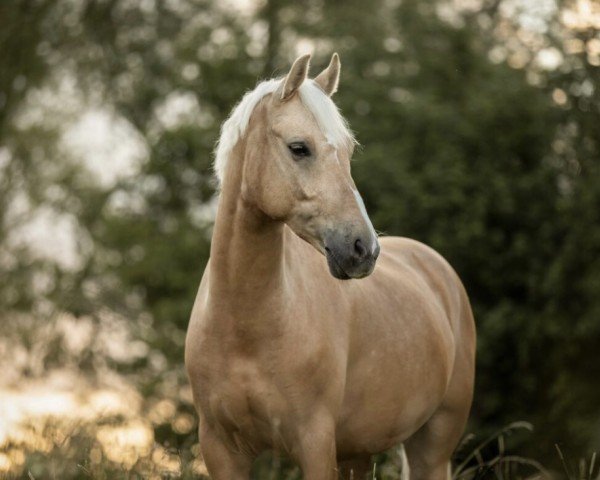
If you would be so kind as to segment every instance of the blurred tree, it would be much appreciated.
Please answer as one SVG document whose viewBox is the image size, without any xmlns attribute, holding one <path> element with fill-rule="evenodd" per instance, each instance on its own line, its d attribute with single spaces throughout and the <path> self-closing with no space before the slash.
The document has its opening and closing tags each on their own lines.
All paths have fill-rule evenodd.
<svg viewBox="0 0 600 480">
<path fill-rule="evenodd" d="M 386 234 L 409 236 L 428 243 L 445 255 L 463 278 L 472 299 L 479 328 L 479 365 L 472 429 L 485 432 L 518 418 L 532 421 L 539 428 L 530 449 L 552 458 L 555 441 L 577 449 L 598 447 L 600 389 L 595 349 L 600 341 L 600 256 L 599 73 L 600 33 L 595 23 L 565 26 L 558 8 L 535 35 L 519 26 L 519 17 L 500 1 L 484 2 L 478 10 L 463 10 L 436 0 L 261 1 L 243 15 L 209 0 L 139 2 L 87 0 L 83 1 L 4 1 L 0 10 L 0 153 L 0 299 L 3 310 L 32 310 L 41 299 L 78 314 L 92 314 L 106 307 L 134 319 L 149 313 L 153 327 L 139 329 L 139 336 L 180 370 L 186 323 L 208 253 L 214 193 L 210 164 L 220 125 L 236 101 L 261 78 L 285 72 L 299 42 L 314 47 L 314 66 L 325 65 L 332 50 L 340 51 L 343 67 L 338 103 L 364 146 L 352 168 L 376 227 Z M 147 152 L 137 171 L 108 185 L 98 183 L 85 167 L 85 161 L 62 149 L 63 118 L 77 116 L 77 108 L 104 109 L 125 122 L 142 140 Z M 10 237 L 41 206 L 75 217 L 83 253 L 76 269 L 37 257 Z M 26 120 L 44 89 L 55 92 L 66 82 L 81 96 L 79 106 L 62 117 L 47 116 L 40 121 Z M 535 62 L 540 50 L 554 48 L 562 61 L 554 68 L 543 69 Z"/>
</svg>

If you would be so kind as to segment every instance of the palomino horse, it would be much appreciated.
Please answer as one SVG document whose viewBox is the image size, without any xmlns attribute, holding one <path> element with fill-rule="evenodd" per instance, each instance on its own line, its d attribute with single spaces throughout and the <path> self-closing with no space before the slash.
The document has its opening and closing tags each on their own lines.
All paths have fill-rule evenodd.
<svg viewBox="0 0 600 480">
<path fill-rule="evenodd" d="M 299 463 L 305 479 L 365 478 L 371 455 L 404 442 L 412 480 L 449 479 L 450 457 L 462 434 L 471 404 L 474 375 L 475 329 L 468 298 L 455 272 L 435 251 L 413 240 L 389 237 L 378 240 L 350 174 L 350 159 L 355 141 L 330 97 L 337 89 L 340 65 L 336 54 L 327 68 L 313 80 L 307 78 L 309 55 L 298 58 L 285 78 L 263 82 L 242 99 L 222 128 L 215 165 L 221 188 L 209 262 L 196 297 L 186 342 L 186 364 L 198 413 L 201 451 L 210 475 L 217 480 L 247 480 L 253 459 L 266 448 L 290 456 Z"/>
</svg>

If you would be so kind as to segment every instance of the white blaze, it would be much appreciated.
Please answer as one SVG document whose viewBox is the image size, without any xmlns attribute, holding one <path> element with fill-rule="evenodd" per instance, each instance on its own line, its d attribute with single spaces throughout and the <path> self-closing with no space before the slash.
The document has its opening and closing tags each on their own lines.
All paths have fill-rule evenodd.
<svg viewBox="0 0 600 480">
<path fill-rule="evenodd" d="M 371 241 L 370 252 L 372 252 L 376 249 L 377 236 L 369 217 L 365 207 L 364 202 L 359 192 L 353 189 L 353 191 L 357 204 L 362 215 L 364 220 L 369 227 L 372 236 Z"/>
</svg>

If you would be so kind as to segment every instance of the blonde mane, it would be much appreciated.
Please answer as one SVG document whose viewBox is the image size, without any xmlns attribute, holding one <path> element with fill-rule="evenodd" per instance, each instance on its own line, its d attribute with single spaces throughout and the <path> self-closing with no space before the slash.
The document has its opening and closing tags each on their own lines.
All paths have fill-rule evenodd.
<svg viewBox="0 0 600 480">
<path fill-rule="evenodd" d="M 230 154 L 237 143 L 244 134 L 252 114 L 256 106 L 263 97 L 277 90 L 281 84 L 282 79 L 272 79 L 259 83 L 253 90 L 246 93 L 241 100 L 234 108 L 227 120 L 223 123 L 219 140 L 216 146 L 214 168 L 217 179 L 221 182 L 223 178 Z M 299 88 L 300 98 L 305 107 L 310 111 L 329 142 L 337 148 L 344 146 L 348 147 L 357 143 L 345 120 L 334 103 L 313 80 L 307 78 Z"/>
</svg>

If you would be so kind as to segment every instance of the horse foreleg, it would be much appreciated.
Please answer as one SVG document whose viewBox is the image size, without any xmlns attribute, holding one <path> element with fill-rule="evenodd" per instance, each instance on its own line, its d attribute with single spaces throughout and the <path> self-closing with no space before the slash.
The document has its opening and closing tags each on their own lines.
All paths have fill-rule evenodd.
<svg viewBox="0 0 600 480">
<path fill-rule="evenodd" d="M 253 460 L 248 456 L 234 450 L 217 435 L 209 429 L 201 427 L 199 432 L 201 452 L 211 479 L 216 480 L 248 480 L 250 477 L 250 472 Z"/>
<path fill-rule="evenodd" d="M 305 423 L 299 432 L 297 446 L 297 450 L 294 454 L 302 470 L 304 480 L 338 480 L 335 438 L 335 427 L 333 419 L 327 415 L 314 416 L 310 421 Z"/>
<path fill-rule="evenodd" d="M 466 413 L 446 409 L 442 406 L 428 421 L 423 427 L 404 443 L 409 467 L 409 480 L 451 480 L 451 457 L 461 438 L 467 417 Z"/>
</svg>

